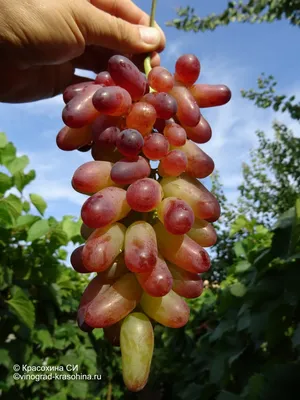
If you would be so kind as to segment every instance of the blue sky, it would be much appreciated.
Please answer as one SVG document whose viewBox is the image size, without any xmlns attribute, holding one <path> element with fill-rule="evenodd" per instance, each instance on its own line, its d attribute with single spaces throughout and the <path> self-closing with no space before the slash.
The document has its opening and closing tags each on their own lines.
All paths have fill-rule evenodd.
<svg viewBox="0 0 300 400">
<path fill-rule="evenodd" d="M 167 46 L 162 56 L 162 65 L 173 71 L 176 58 L 184 53 L 194 53 L 201 59 L 202 70 L 199 82 L 212 83 L 224 83 L 231 88 L 233 96 L 231 102 L 225 106 L 202 111 L 212 127 L 213 136 L 211 141 L 201 147 L 213 158 L 222 178 L 228 198 L 233 201 L 237 195 L 237 187 L 241 180 L 241 164 L 249 159 L 249 150 L 256 144 L 255 131 L 261 129 L 272 135 L 272 122 L 276 117 L 281 121 L 286 123 L 297 132 L 298 124 L 290 121 L 287 115 L 283 114 L 276 115 L 272 110 L 259 110 L 250 102 L 241 98 L 239 89 L 255 87 L 257 77 L 264 71 L 268 74 L 273 74 L 279 82 L 278 87 L 283 93 L 300 95 L 300 78 L 299 74 L 300 56 L 299 50 L 300 32 L 296 27 L 292 27 L 285 21 L 259 25 L 235 24 L 220 28 L 213 32 L 199 33 L 187 33 L 164 27 L 164 23 L 176 16 L 175 11 L 177 6 L 192 5 L 200 16 L 204 16 L 212 12 L 218 13 L 226 7 L 227 1 L 221 0 L 200 1 L 158 0 L 157 21 L 164 28 L 167 38 Z M 21 154 L 27 154 L 31 161 L 30 167 L 36 169 L 37 177 L 25 193 L 38 193 L 44 197 L 48 203 L 47 214 L 58 218 L 65 214 L 78 216 L 85 197 L 73 191 L 70 181 L 74 171 L 78 166 L 91 159 L 89 155 L 77 152 L 62 152 L 56 147 L 55 140 L 56 135 L 62 125 L 61 118 L 62 100 L 60 96 L 49 100 L 19 105 L 0 104 L 0 131 L 5 131 L 9 139 L 14 142 Z M 137 4 L 146 11 L 150 11 L 150 0 L 137 0 Z"/>
</svg>

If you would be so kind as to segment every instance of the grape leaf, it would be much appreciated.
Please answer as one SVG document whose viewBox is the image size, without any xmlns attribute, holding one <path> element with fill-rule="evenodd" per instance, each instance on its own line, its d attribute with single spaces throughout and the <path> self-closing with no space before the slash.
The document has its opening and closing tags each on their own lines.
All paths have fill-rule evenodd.
<svg viewBox="0 0 300 400">
<path fill-rule="evenodd" d="M 0 148 L 4 148 L 7 144 L 8 140 L 7 142 L 7 138 L 4 132 L 0 132 Z"/>
<path fill-rule="evenodd" d="M 246 286 L 239 282 L 237 282 L 232 285 L 231 284 L 230 290 L 231 294 L 237 297 L 243 297 L 247 291 Z"/>
<path fill-rule="evenodd" d="M 47 204 L 44 199 L 40 196 L 36 194 L 30 194 L 29 196 L 31 201 L 36 208 L 42 216 L 44 213 L 47 207 Z"/>
<path fill-rule="evenodd" d="M 12 312 L 14 312 L 21 321 L 31 329 L 33 329 L 35 321 L 35 311 L 33 303 L 29 299 L 25 292 L 19 287 L 15 286 L 12 291 L 12 298 L 9 300 L 7 302 Z"/>
<path fill-rule="evenodd" d="M 18 157 L 13 160 L 6 165 L 8 170 L 14 175 L 16 173 L 20 171 L 24 170 L 29 163 L 29 158 L 26 156 L 20 156 L 22 157 Z"/>
<path fill-rule="evenodd" d="M 11 227 L 14 223 L 14 215 L 13 215 L 11 207 L 6 203 L 8 202 L 2 201 L 0 199 L 0 226 L 2 226 Z"/>
<path fill-rule="evenodd" d="M 40 220 L 40 217 L 32 215 L 21 215 L 23 216 L 19 216 L 16 222 L 16 225 L 15 225 L 17 228 L 27 226 L 29 227 L 34 223 L 39 220 Z"/>
<path fill-rule="evenodd" d="M 8 164 L 13 161 L 16 157 L 16 150 L 15 146 L 11 143 L 8 143 L 4 148 L 0 148 L 0 156 L 1 164 L 7 167 Z"/>
<path fill-rule="evenodd" d="M 30 228 L 28 232 L 27 241 L 31 242 L 37 239 L 38 239 L 44 235 L 48 232 L 49 232 L 50 228 L 47 220 L 40 220 L 36 222 L 30 227 Z"/>
<path fill-rule="evenodd" d="M 0 173 L 0 195 L 1 193 L 3 194 L 9 189 L 12 187 L 12 178 L 9 176 L 1 172 Z"/>
</svg>

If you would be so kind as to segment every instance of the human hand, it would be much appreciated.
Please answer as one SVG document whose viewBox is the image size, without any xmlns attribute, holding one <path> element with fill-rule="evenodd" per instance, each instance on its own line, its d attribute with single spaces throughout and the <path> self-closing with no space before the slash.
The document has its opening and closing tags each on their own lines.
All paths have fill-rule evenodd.
<svg viewBox="0 0 300 400">
<path fill-rule="evenodd" d="M 139 54 L 163 50 L 165 43 L 165 37 L 160 27 L 148 28 L 149 16 L 140 9 L 130 0 L 61 0 L 57 1 L 49 0 L 0 0 L 0 52 L 1 56 L 0 67 L 0 101 L 4 102 L 15 103 L 38 100 L 54 96 L 62 92 L 68 85 L 84 80 L 74 74 L 74 69 L 78 68 L 98 72 L 106 69 L 107 61 L 112 54 Z M 152 59 L 152 65 L 159 65 L 159 57 L 156 53 Z"/>
</svg>

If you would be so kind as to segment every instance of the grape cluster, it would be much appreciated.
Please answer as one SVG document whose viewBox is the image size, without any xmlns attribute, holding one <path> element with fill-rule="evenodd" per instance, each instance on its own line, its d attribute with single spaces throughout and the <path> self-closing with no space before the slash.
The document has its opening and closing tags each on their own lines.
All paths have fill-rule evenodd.
<svg viewBox="0 0 300 400">
<path fill-rule="evenodd" d="M 72 253 L 71 264 L 78 273 L 98 273 L 88 285 L 82 296 L 78 312 L 78 324 L 83 331 L 90 331 L 95 328 L 103 328 L 106 337 L 113 344 L 121 347 L 124 383 L 132 391 L 141 390 L 147 382 L 154 345 L 153 326 L 156 322 L 168 327 L 177 328 L 184 326 L 189 318 L 189 307 L 183 298 L 195 298 L 201 295 L 203 284 L 200 274 L 206 272 L 210 266 L 209 257 L 204 247 L 212 246 L 216 241 L 216 233 L 211 223 L 219 218 L 220 208 L 216 199 L 197 179 L 209 176 L 214 168 L 214 162 L 197 144 L 206 143 L 211 137 L 211 128 L 200 112 L 200 108 L 218 106 L 227 103 L 231 96 L 230 90 L 224 85 L 195 84 L 200 74 L 200 63 L 196 56 L 188 54 L 180 57 L 176 62 L 174 75 L 161 66 L 152 69 L 147 77 L 126 57 L 117 54 L 109 59 L 107 71 L 99 73 L 94 81 L 81 83 L 68 87 L 64 93 L 65 106 L 62 115 L 65 126 L 57 135 L 57 146 L 63 150 L 90 151 L 94 161 L 87 162 L 76 170 L 72 179 L 72 186 L 76 191 L 89 196 L 82 207 L 81 216 L 83 222 L 81 233 L 86 242 Z"/>
</svg>

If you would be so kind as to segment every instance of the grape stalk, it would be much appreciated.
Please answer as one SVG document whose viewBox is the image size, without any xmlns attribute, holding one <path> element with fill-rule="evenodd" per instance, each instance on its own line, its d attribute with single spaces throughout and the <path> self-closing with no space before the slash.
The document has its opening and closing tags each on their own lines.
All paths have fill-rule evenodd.
<svg viewBox="0 0 300 400">
<path fill-rule="evenodd" d="M 78 273 L 95 275 L 86 288 L 80 302 L 77 319 L 80 329 L 86 332 L 103 328 L 105 336 L 113 345 L 121 348 L 124 382 L 128 389 L 136 392 L 143 389 L 148 379 L 154 347 L 153 327 L 158 323 L 170 328 L 180 328 L 188 322 L 190 311 L 185 299 L 200 297 L 203 290 L 201 275 L 210 268 L 210 258 L 205 248 L 215 245 L 217 237 L 212 223 L 220 217 L 220 207 L 216 198 L 198 180 L 210 175 L 214 169 L 214 162 L 198 145 L 211 140 L 212 132 L 210 126 L 202 114 L 202 109 L 226 104 L 232 98 L 228 86 L 197 83 L 201 67 L 200 62 L 194 54 L 184 54 L 176 61 L 174 74 L 160 65 L 151 69 L 149 55 L 145 60 L 145 74 L 128 58 L 122 55 L 114 55 L 108 60 L 107 71 L 101 71 L 92 82 L 84 82 L 68 87 L 62 96 L 66 104 L 61 116 L 65 125 L 58 134 L 56 141 L 61 151 L 89 151 L 93 160 L 80 166 L 73 175 L 72 184 L 75 191 L 89 196 L 82 206 L 81 212 L 82 224 L 81 233 L 86 243 L 74 250 L 71 256 L 71 264 Z M 155 0 L 152 7 L 151 22 L 153 26 L 156 4 Z M 153 161 L 158 162 L 158 168 L 153 168 Z"/>
</svg>

